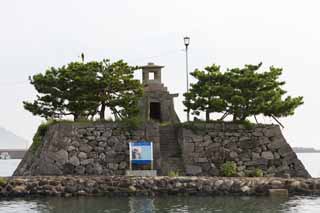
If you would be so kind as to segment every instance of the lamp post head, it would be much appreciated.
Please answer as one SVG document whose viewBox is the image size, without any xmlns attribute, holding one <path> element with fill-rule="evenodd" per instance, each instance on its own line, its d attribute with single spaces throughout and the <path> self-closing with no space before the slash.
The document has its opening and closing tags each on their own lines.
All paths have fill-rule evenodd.
<svg viewBox="0 0 320 213">
<path fill-rule="evenodd" d="M 184 43 L 186 47 L 188 47 L 190 42 L 190 37 L 184 37 Z"/>
</svg>

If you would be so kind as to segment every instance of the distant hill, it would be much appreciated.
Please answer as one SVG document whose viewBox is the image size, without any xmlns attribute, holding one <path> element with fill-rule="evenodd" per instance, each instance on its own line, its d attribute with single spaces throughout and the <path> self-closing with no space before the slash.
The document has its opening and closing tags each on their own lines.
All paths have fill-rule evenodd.
<svg viewBox="0 0 320 213">
<path fill-rule="evenodd" d="M 314 149 L 316 148 L 308 147 L 293 147 L 293 150 L 297 153 L 319 153 L 320 151 L 320 150 Z"/>
<path fill-rule="evenodd" d="M 18 136 L 11 132 L 1 127 L 0 128 L 0 149 L 25 149 L 27 144 L 29 144 L 27 140 Z"/>
</svg>

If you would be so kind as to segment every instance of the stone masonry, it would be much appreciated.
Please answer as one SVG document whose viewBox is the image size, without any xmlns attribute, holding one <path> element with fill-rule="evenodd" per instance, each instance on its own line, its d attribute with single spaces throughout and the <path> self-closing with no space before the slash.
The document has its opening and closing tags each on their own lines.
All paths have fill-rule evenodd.
<svg viewBox="0 0 320 213">
<path fill-rule="evenodd" d="M 36 152 L 29 150 L 15 172 L 14 176 L 61 175 L 124 175 L 129 166 L 129 152 L 128 143 L 132 141 L 147 140 L 154 142 L 154 167 L 160 175 L 168 175 L 171 171 L 176 172 L 180 175 L 195 176 L 221 176 L 221 165 L 227 161 L 234 161 L 237 166 L 237 176 L 247 176 L 251 174 L 257 169 L 261 169 L 265 176 L 288 177 L 311 177 L 284 138 L 279 127 L 275 125 L 256 125 L 247 129 L 244 125 L 229 123 L 202 123 L 161 126 L 155 122 L 149 122 L 136 129 L 123 128 L 119 123 L 93 123 L 89 124 L 67 123 L 53 124 L 48 130 Z"/>
<path fill-rule="evenodd" d="M 257 169 L 261 169 L 265 176 L 292 177 L 311 177 L 290 146 L 286 141 L 282 134 L 279 126 L 275 125 L 257 125 L 247 128 L 242 125 L 223 122 L 225 123 L 203 123 L 195 124 L 188 128 L 180 128 L 179 142 L 182 148 L 182 154 L 185 167 L 185 172 L 187 175 L 206 176 L 219 176 L 221 173 L 220 169 L 222 164 L 227 161 L 232 161 L 237 164 L 237 176 L 247 176 Z"/>
<path fill-rule="evenodd" d="M 155 159 L 154 164 L 155 169 L 160 169 L 160 161 L 159 128 L 157 124 L 147 123 L 140 128 L 135 130 L 130 130 L 122 128 L 118 123 L 103 123 L 87 124 L 65 123 L 63 124 L 56 124 L 50 127 L 42 141 L 42 143 L 35 153 L 29 150 L 14 173 L 15 176 L 58 175 L 124 175 L 126 170 L 129 169 L 129 142 L 139 140 L 149 140 L 154 142 L 154 155 Z"/>
</svg>

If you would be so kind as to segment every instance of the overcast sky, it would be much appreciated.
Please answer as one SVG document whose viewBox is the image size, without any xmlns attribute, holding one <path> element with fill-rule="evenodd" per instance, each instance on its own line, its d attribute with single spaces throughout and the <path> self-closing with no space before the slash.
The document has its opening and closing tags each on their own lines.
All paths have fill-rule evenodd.
<svg viewBox="0 0 320 213">
<path fill-rule="evenodd" d="M 281 120 L 285 126 L 284 132 L 289 143 L 294 146 L 312 146 L 320 148 L 319 137 L 319 116 L 320 102 L 319 97 L 320 85 L 319 80 L 320 54 L 319 1 L 313 0 L 298 1 L 292 0 L 200 0 L 196 1 L 184 0 L 163 0 L 159 1 L 149 0 L 119 0 L 115 1 L 99 0 L 27 0 L 1 0 L 0 5 L 0 118 L 0 125 L 31 141 L 33 135 L 41 119 L 34 117 L 22 107 L 22 100 L 32 100 L 35 96 L 35 92 L 28 82 L 28 76 L 41 72 L 51 66 L 60 66 L 75 60 L 79 60 L 79 55 L 84 52 L 87 60 L 99 60 L 103 58 L 109 58 L 113 60 L 123 59 L 133 65 L 143 65 L 150 62 L 165 66 L 163 73 L 163 82 L 172 93 L 179 93 L 180 97 L 176 99 L 176 109 L 181 119 L 185 119 L 181 95 L 185 90 L 185 60 L 183 38 L 186 34 L 191 37 L 190 50 L 190 69 L 202 68 L 213 63 L 219 64 L 224 68 L 264 62 L 264 70 L 272 65 L 284 68 L 283 78 L 287 83 L 286 88 L 291 96 L 304 95 L 305 104 L 297 110 L 295 116 Z M 259 118 L 263 122 L 272 122 L 267 118 Z"/>
</svg>

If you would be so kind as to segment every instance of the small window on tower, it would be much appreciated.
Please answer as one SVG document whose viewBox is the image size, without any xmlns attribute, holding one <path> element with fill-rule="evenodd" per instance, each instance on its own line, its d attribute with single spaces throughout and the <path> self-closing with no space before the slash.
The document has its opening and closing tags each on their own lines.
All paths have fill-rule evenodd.
<svg viewBox="0 0 320 213">
<path fill-rule="evenodd" d="M 155 78 L 155 73 L 153 72 L 149 72 L 149 80 L 154 80 Z"/>
</svg>

